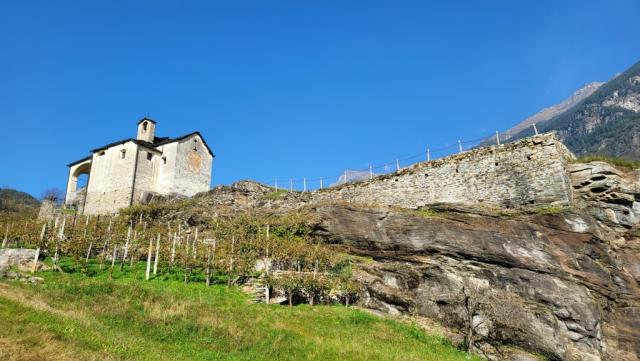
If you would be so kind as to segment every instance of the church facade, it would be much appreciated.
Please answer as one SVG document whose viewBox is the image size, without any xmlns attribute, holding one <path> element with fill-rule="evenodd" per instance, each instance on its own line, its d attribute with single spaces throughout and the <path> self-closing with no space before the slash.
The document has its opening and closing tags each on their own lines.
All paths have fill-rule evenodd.
<svg viewBox="0 0 640 361">
<path fill-rule="evenodd" d="M 125 207 L 150 201 L 156 195 L 169 195 L 192 196 L 198 193 L 208 191 L 210 187 L 214 155 L 200 133 L 195 132 L 176 138 L 155 137 L 156 122 L 146 117 L 138 122 L 137 137 L 121 140 L 90 151 L 91 155 L 69 164 L 69 174 L 65 199 L 65 206 L 75 208 L 81 213 L 89 215 L 112 214 Z M 80 186 L 78 182 L 84 173 L 87 177 L 86 186 Z"/>
</svg>

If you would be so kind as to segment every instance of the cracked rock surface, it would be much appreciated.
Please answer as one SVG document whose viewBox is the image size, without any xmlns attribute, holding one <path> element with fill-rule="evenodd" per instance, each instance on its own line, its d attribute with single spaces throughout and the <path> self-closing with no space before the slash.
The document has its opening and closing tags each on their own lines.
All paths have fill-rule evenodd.
<svg viewBox="0 0 640 361">
<path fill-rule="evenodd" d="M 484 330 L 486 342 L 512 344 L 554 360 L 638 360 L 640 353 L 640 257 L 640 233 L 632 217 L 610 220 L 601 211 L 625 198 L 633 189 L 617 184 L 609 185 L 609 198 L 599 191 L 598 200 L 585 202 L 583 207 L 552 214 L 523 213 L 506 215 L 468 206 L 434 205 L 428 213 L 337 205 L 318 206 L 314 209 L 321 217 L 317 233 L 342 245 L 347 252 L 371 257 L 374 261 L 361 267 L 358 277 L 365 286 L 364 306 L 391 314 L 407 313 L 430 317 L 453 327 L 463 327 L 464 310 L 458 300 L 463 287 L 472 284 L 500 296 L 491 299 L 494 306 L 493 313 L 476 312 L 475 317 L 491 319 L 489 330 Z M 633 210 L 632 202 L 623 206 Z M 614 192 L 621 192 L 617 198 L 610 195 Z"/>
<path fill-rule="evenodd" d="M 312 193 L 279 193 L 253 182 L 241 182 L 229 187 L 220 187 L 208 194 L 196 197 L 193 209 L 184 212 L 218 214 L 255 210 L 281 213 L 306 207 L 317 220 L 316 233 L 345 252 L 367 257 L 372 261 L 359 264 L 354 273 L 364 288 L 361 305 L 387 314 L 410 314 L 424 316 L 456 329 L 463 329 L 470 307 L 460 299 L 478 299 L 488 306 L 474 311 L 468 319 L 476 327 L 479 352 L 500 360 L 502 352 L 495 352 L 496 345 L 512 345 L 552 360 L 627 361 L 640 360 L 640 172 L 617 169 L 603 162 L 569 164 L 567 171 L 571 180 L 573 203 L 571 207 L 553 209 L 541 204 L 518 210 L 492 209 L 476 204 L 435 204 L 416 210 L 359 205 L 342 202 L 315 202 Z M 531 356 L 520 354 L 507 359 L 532 360 Z"/>
</svg>

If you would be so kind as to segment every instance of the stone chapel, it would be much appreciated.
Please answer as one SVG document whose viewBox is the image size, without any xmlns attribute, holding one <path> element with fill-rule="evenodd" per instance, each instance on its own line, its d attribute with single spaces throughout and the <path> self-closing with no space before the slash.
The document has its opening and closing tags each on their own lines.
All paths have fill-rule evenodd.
<svg viewBox="0 0 640 361">
<path fill-rule="evenodd" d="M 65 206 L 76 208 L 79 212 L 87 215 L 112 214 L 125 207 L 150 201 L 154 195 L 169 195 L 192 196 L 198 193 L 208 191 L 210 187 L 214 155 L 202 136 L 198 131 L 174 138 L 155 136 L 156 124 L 154 120 L 145 117 L 137 123 L 137 138 L 128 138 L 91 150 L 89 156 L 69 164 L 69 173 L 65 201 Z M 79 178 L 86 173 L 86 185 L 79 185 Z"/>
</svg>

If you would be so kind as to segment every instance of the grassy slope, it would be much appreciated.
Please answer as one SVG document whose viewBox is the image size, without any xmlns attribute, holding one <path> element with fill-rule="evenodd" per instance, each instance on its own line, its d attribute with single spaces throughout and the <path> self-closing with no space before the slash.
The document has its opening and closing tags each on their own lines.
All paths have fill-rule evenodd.
<svg viewBox="0 0 640 361">
<path fill-rule="evenodd" d="M 114 273 L 114 281 L 109 281 L 105 272 L 99 273 L 95 265 L 90 269 L 97 273 L 89 278 L 78 273 L 62 274 L 42 272 L 45 282 L 39 285 L 26 284 L 15 281 L 0 281 L 0 358 L 14 360 L 76 360 L 89 359 L 112 360 L 130 359 L 167 360 L 465 360 L 471 359 L 439 337 L 428 336 L 415 327 L 376 317 L 360 311 L 339 306 L 297 306 L 292 308 L 275 305 L 256 305 L 248 303 L 248 297 L 236 289 L 217 285 L 207 288 L 202 283 L 183 284 L 177 280 L 163 279 L 141 280 L 144 264 L 140 262 L 132 273 Z"/>
</svg>

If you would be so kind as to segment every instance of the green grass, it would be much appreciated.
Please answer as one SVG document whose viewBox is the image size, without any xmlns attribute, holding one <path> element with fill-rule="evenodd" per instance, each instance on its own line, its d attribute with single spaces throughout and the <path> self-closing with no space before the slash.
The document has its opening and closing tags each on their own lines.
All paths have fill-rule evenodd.
<svg viewBox="0 0 640 361">
<path fill-rule="evenodd" d="M 417 209 L 410 209 L 398 207 L 393 208 L 397 211 L 414 216 L 424 218 L 441 218 L 445 215 L 445 211 L 441 210 L 434 209 L 426 207 L 422 207 Z"/>
<path fill-rule="evenodd" d="M 543 205 L 539 207 L 538 207 L 533 210 L 533 213 L 541 215 L 551 215 L 560 213 L 568 210 L 570 208 L 566 206 L 547 205 Z"/>
<path fill-rule="evenodd" d="M 279 190 L 275 190 L 272 192 L 266 195 L 266 198 L 270 200 L 277 200 L 282 198 L 289 192 L 288 190 L 280 189 Z"/>
<path fill-rule="evenodd" d="M 603 156 L 584 156 L 586 157 L 581 157 L 575 160 L 574 163 L 586 163 L 594 161 L 602 161 L 610 164 L 617 167 L 631 170 L 636 169 L 640 169 L 640 162 L 623 158 L 619 158 Z"/>
<path fill-rule="evenodd" d="M 247 296 L 236 288 L 217 285 L 208 288 L 202 283 L 184 284 L 177 280 L 179 275 L 160 276 L 149 281 L 143 281 L 144 266 L 142 262 L 122 273 L 115 271 L 113 280 L 109 280 L 107 272 L 98 270 L 95 264 L 90 265 L 89 274 L 41 272 L 46 282 L 36 285 L 4 280 L 0 282 L 0 347 L 4 354 L 3 359 L 28 360 L 270 360 L 480 360 L 462 353 L 442 338 L 428 335 L 414 326 L 374 316 L 358 310 L 341 306 L 312 306 L 304 305 L 292 307 L 250 304 Z M 69 271 L 73 269 L 68 261 L 62 265 Z"/>
</svg>

